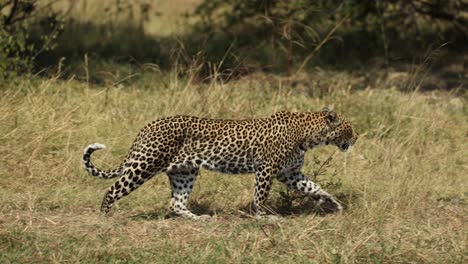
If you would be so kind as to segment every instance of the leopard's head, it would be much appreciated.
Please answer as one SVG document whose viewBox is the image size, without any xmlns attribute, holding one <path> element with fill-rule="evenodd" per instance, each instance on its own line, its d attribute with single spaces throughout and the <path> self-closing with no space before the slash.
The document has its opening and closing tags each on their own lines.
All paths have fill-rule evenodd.
<svg viewBox="0 0 468 264">
<path fill-rule="evenodd" d="M 333 111 L 332 111 L 327 108 L 323 108 L 322 112 L 325 118 L 326 126 L 322 139 L 326 145 L 336 145 L 340 150 L 344 152 L 349 150 L 355 143 L 357 139 L 357 135 L 353 129 L 351 122 L 342 117 L 338 115 Z"/>
</svg>

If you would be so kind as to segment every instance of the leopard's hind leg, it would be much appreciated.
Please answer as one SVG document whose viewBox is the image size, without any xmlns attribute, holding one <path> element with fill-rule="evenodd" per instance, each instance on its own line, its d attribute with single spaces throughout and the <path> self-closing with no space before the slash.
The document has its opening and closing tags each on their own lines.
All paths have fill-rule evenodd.
<svg viewBox="0 0 468 264">
<path fill-rule="evenodd" d="M 101 205 L 101 212 L 107 215 L 111 209 L 114 203 L 121 198 L 129 194 L 157 174 L 163 171 L 163 167 L 156 167 L 146 162 L 137 162 L 135 161 L 130 163 L 124 168 L 122 172 L 122 176 L 108 189 L 105 195 Z"/>
<path fill-rule="evenodd" d="M 175 214 L 183 217 L 192 219 L 209 218 L 208 215 L 199 216 L 191 212 L 187 207 L 188 200 L 193 188 L 196 178 L 198 175 L 199 169 L 195 167 L 177 166 L 172 166 L 171 169 L 166 172 L 169 177 L 171 185 L 172 195 L 171 205 L 170 209 Z"/>
</svg>

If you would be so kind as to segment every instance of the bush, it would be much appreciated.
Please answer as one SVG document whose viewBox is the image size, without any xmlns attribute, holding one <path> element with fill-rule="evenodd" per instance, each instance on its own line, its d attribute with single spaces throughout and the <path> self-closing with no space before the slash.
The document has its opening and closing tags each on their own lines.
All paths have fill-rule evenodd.
<svg viewBox="0 0 468 264">
<path fill-rule="evenodd" d="M 4 79 L 16 75 L 30 72 L 34 62 L 34 58 L 43 51 L 54 48 L 54 41 L 58 34 L 61 27 L 60 19 L 57 13 L 52 11 L 50 5 L 42 4 L 42 8 L 40 12 L 36 11 L 38 6 L 38 0 L 6 0 L 0 2 L 0 78 Z"/>
<path fill-rule="evenodd" d="M 341 65 L 345 62 L 366 65 L 369 59 L 379 56 L 387 61 L 396 58 L 405 58 L 410 60 L 423 55 L 431 46 L 451 43 L 449 48 L 456 50 L 465 45 L 468 32 L 463 26 L 468 22 L 463 15 L 466 5 L 460 0 L 443 1 L 437 0 L 399 0 L 381 1 L 325 0 L 309 1 L 235 0 L 231 1 L 213 0 L 205 0 L 197 9 L 195 13 L 200 19 L 199 30 L 212 40 L 221 39 L 225 47 L 217 56 L 218 61 L 223 59 L 223 65 L 230 66 L 240 63 L 235 60 L 246 58 L 241 62 L 250 67 L 288 72 L 293 68 L 300 68 L 310 64 Z M 214 57 L 220 46 L 216 42 L 214 47 L 206 46 L 206 53 Z M 228 49 L 233 54 L 231 63 L 225 53 Z M 349 65 L 353 68 L 359 65 Z"/>
</svg>

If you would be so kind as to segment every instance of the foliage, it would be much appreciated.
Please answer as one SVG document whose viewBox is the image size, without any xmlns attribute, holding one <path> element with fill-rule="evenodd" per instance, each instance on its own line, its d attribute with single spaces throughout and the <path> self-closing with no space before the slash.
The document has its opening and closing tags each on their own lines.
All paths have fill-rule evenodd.
<svg viewBox="0 0 468 264">
<path fill-rule="evenodd" d="M 225 1 L 195 1 L 193 15 L 183 22 L 184 30 L 177 32 L 168 31 L 161 35 L 147 33 L 155 32 L 154 28 L 164 28 L 164 24 L 178 24 L 173 11 L 147 0 L 110 0 L 99 2 L 83 1 L 83 5 L 70 1 L 63 1 L 73 12 L 64 8 L 53 9 L 46 1 L 30 0 L 0 0 L 1 17 L 0 40 L 0 73 L 4 76 L 13 72 L 27 72 L 33 65 L 35 70 L 50 69 L 51 75 L 60 72 L 52 68 L 64 62 L 63 72 L 71 76 L 82 70 L 83 59 L 86 55 L 93 64 L 122 63 L 133 65 L 152 63 L 162 69 L 180 67 L 181 73 L 191 75 L 194 71 L 202 80 L 216 75 L 226 79 L 259 70 L 291 74 L 306 67 L 319 66 L 329 66 L 340 69 L 353 69 L 367 65 L 369 61 L 384 58 L 387 65 L 394 59 L 411 63 L 417 58 L 422 58 L 428 50 L 448 42 L 444 49 L 450 49 L 464 42 L 459 36 L 464 36 L 462 10 L 467 7 L 460 1 L 398 1 L 340 1 L 336 0 L 300 1 L 243 0 Z M 57 47 L 53 52 L 44 52 Z"/>
<path fill-rule="evenodd" d="M 369 1 L 337 0 L 302 1 L 242 0 L 227 1 L 217 0 L 206 0 L 196 8 L 195 15 L 200 18 L 199 28 L 212 40 L 221 37 L 233 45 L 230 49 L 237 59 L 244 54 L 253 59 L 254 63 L 247 62 L 248 66 L 259 66 L 290 73 L 293 61 L 300 69 L 313 58 L 319 62 L 332 62 L 341 57 L 345 61 L 357 61 L 364 62 L 376 56 L 385 57 L 386 62 L 393 57 L 409 57 L 413 58 L 414 54 L 403 53 L 407 50 L 418 50 L 422 52 L 431 45 L 438 45 L 448 42 L 460 48 L 468 36 L 465 26 L 468 22 L 463 16 L 468 6 L 460 0 L 445 1 L 437 0 L 424 1 L 414 0 Z M 216 49 L 211 49 L 206 53 L 212 53 Z"/>
<path fill-rule="evenodd" d="M 43 51 L 53 49 L 55 43 L 54 41 L 57 36 L 61 26 L 60 20 L 57 13 L 52 11 L 49 5 L 44 5 L 39 8 L 39 0 L 4 0 L 0 2 L 0 78 L 4 78 L 15 74 L 29 72 L 32 68 L 35 57 Z"/>
<path fill-rule="evenodd" d="M 304 53 L 311 51 L 320 40 L 318 29 L 323 26 L 323 21 L 328 13 L 323 11 L 331 9 L 328 1 L 317 1 L 312 4 L 308 1 L 247 1 L 237 0 L 228 2 L 224 1 L 205 1 L 196 8 L 195 15 L 200 17 L 199 29 L 211 37 L 222 38 L 224 42 L 229 43 L 236 58 L 240 58 L 245 65 L 241 66 L 260 68 L 264 70 L 274 70 L 285 65 L 289 74 L 292 58 L 292 49 L 300 48 Z M 215 45 L 219 45 L 218 40 Z"/>
</svg>

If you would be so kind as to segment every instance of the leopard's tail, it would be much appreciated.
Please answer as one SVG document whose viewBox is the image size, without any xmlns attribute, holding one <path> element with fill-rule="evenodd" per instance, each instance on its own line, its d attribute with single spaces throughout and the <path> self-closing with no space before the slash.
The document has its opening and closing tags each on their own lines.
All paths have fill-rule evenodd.
<svg viewBox="0 0 468 264">
<path fill-rule="evenodd" d="M 94 166 L 90 159 L 91 154 L 95 151 L 100 149 L 104 149 L 105 145 L 97 143 L 95 143 L 87 146 L 84 150 L 84 152 L 82 158 L 82 163 L 84 167 L 87 172 L 93 176 L 103 179 L 110 179 L 115 178 L 120 176 L 122 171 L 122 166 L 120 166 L 116 169 L 108 171 L 105 171 L 98 168 Z"/>
</svg>

